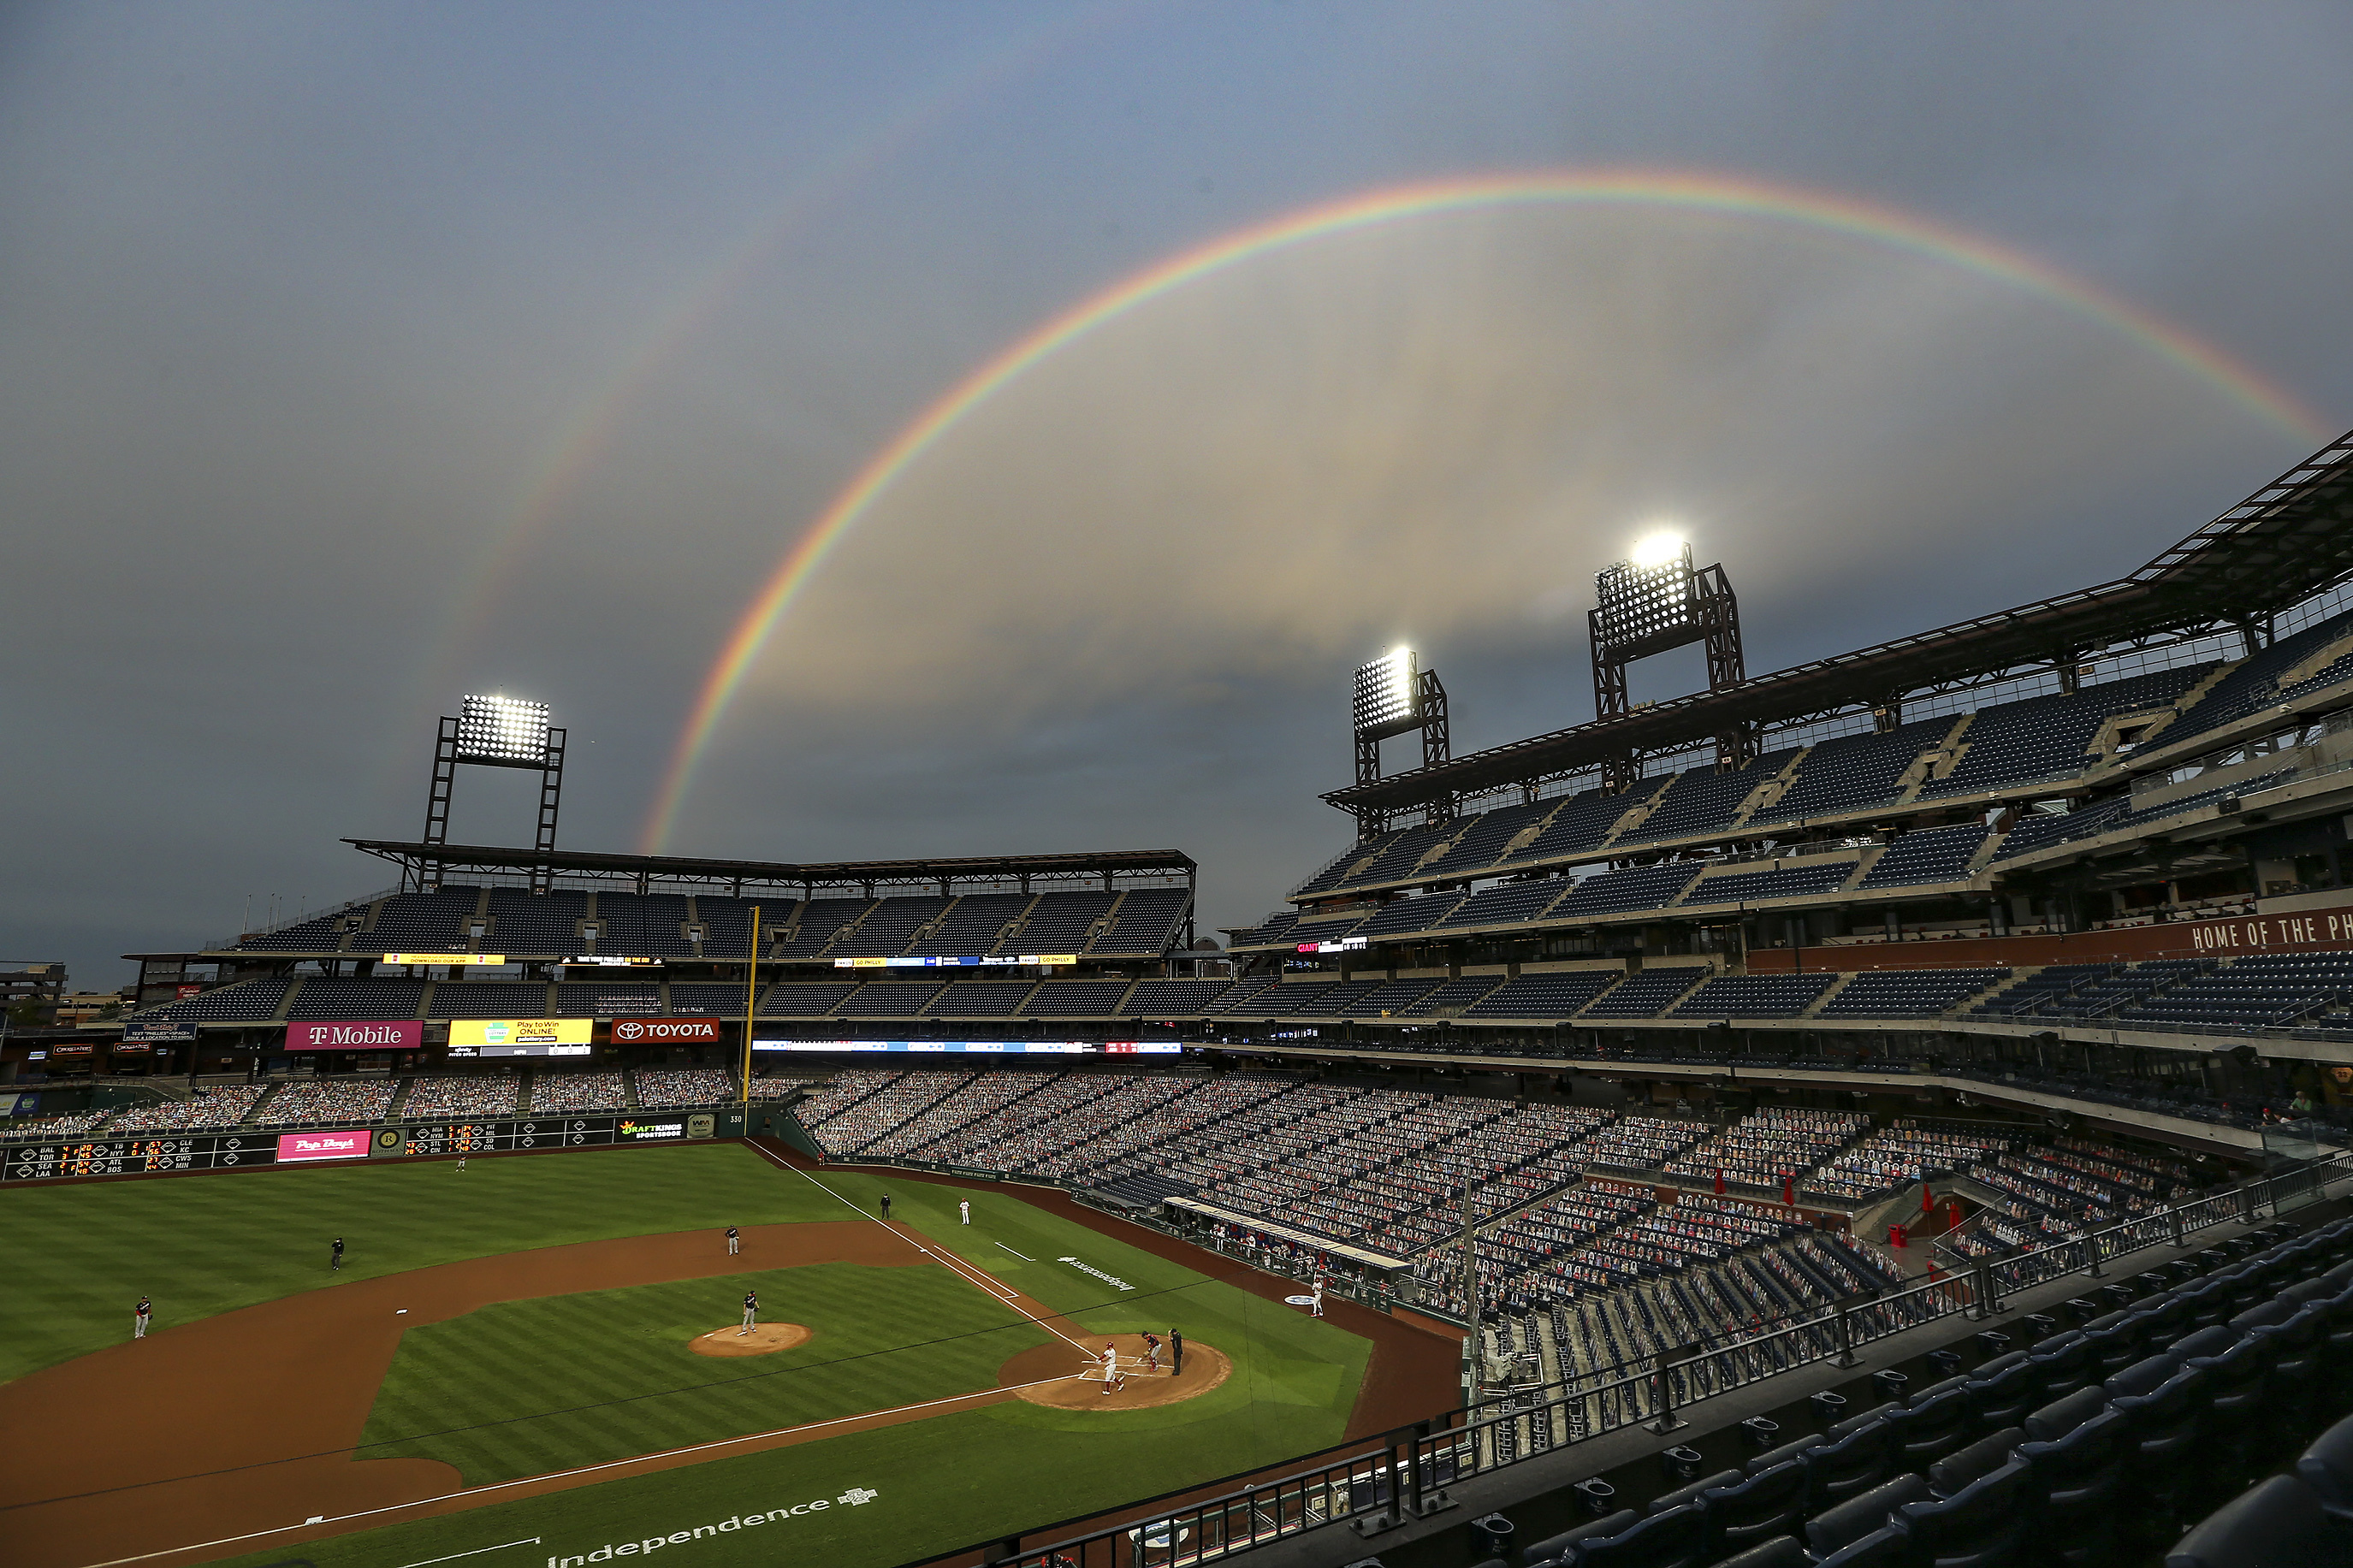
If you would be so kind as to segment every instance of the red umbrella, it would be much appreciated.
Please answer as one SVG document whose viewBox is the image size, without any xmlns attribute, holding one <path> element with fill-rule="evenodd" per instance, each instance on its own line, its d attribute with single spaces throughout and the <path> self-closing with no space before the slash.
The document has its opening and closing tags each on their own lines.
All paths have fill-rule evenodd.
<svg viewBox="0 0 2353 1568">
<path fill-rule="evenodd" d="M 1716 1195 L 1724 1195 L 1726 1190 L 1726 1184 L 1724 1172 L 1721 1168 L 1717 1168 L 1715 1173 L 1714 1191 Z"/>
</svg>

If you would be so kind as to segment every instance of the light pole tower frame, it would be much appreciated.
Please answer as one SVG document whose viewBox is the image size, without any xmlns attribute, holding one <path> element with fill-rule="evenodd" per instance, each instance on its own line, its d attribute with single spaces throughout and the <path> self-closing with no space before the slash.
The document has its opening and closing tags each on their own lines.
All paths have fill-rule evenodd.
<svg viewBox="0 0 2353 1568">
<path fill-rule="evenodd" d="M 422 844 L 445 846 L 456 772 L 460 765 L 520 769 L 540 773 L 541 782 L 530 891 L 543 895 L 553 883 L 549 858 L 556 842 L 566 737 L 565 728 L 549 726 L 547 704 L 501 696 L 467 695 L 459 716 L 442 716 L 438 721 Z M 439 861 L 419 861 L 413 869 L 417 891 L 433 891 L 441 884 Z"/>
<path fill-rule="evenodd" d="M 1430 770 L 1451 761 L 1451 731 L 1446 690 L 1434 669 L 1419 669 L 1415 650 L 1401 647 L 1358 668 L 1355 675 L 1352 714 L 1356 783 L 1361 785 L 1379 781 L 1381 774 L 1380 742 L 1390 737 L 1419 730 L 1421 740 L 1421 767 Z M 1377 837 L 1388 827 L 1388 813 L 1379 807 L 1356 810 L 1359 842 Z M 1457 802 L 1450 793 L 1431 799 L 1424 819 L 1432 825 L 1452 820 Z"/>
<path fill-rule="evenodd" d="M 1722 563 L 1695 568 L 1690 545 L 1683 542 L 1671 558 L 1652 563 L 1616 563 L 1596 574 L 1597 605 L 1588 613 L 1596 719 L 1602 721 L 1631 712 L 1626 670 L 1632 662 L 1694 643 L 1704 644 L 1708 690 L 1718 691 L 1742 683 L 1745 670 L 1737 601 Z M 1754 727 L 1741 723 L 1716 736 L 1716 765 L 1721 769 L 1743 768 L 1757 756 L 1757 738 Z M 1605 762 L 1604 786 L 1615 792 L 1630 788 L 1640 773 L 1641 758 L 1630 752 Z"/>
</svg>

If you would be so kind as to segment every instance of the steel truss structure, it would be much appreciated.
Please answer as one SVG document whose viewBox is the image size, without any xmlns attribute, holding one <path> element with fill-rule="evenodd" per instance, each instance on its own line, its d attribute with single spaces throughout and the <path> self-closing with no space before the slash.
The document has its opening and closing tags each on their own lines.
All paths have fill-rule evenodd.
<svg viewBox="0 0 2353 1568">
<path fill-rule="evenodd" d="M 2274 616 L 2353 579 L 2353 433 L 2348 433 L 2126 577 L 1629 711 L 1324 795 L 1325 802 L 1359 816 L 1518 787 L 1531 796 L 1544 784 L 1609 767 L 1614 759 L 1672 756 L 1745 727 L 1756 734 L 1869 711 L 1882 730 L 1894 727 L 1906 700 L 2049 670 L 2070 690 L 2085 658 L 2119 648 L 2147 648 L 2230 631 L 2249 654 L 2269 644 Z"/>
<path fill-rule="evenodd" d="M 1140 850 L 827 863 L 767 862 L 347 838 L 355 848 L 402 868 L 404 888 L 460 873 L 529 873 L 537 891 L 558 877 L 631 885 L 640 894 L 659 886 L 725 889 L 731 894 L 797 891 L 801 898 L 855 889 L 867 898 L 892 889 L 934 891 L 943 896 L 1010 885 L 1029 892 L 1033 883 L 1096 883 L 1108 890 L 1123 884 L 1164 884 L 1181 877 L 1188 889 L 1196 889 L 1197 862 L 1176 850 Z"/>
<path fill-rule="evenodd" d="M 1697 642 L 1704 644 L 1708 690 L 1715 693 L 1737 686 L 1746 679 L 1737 602 L 1722 563 L 1695 569 L 1688 543 L 1673 560 L 1648 568 L 1623 562 L 1597 574 L 1597 606 L 1588 614 L 1597 720 L 1619 718 L 1632 712 L 1625 673 L 1630 663 Z M 1740 722 L 1716 735 L 1718 768 L 1742 768 L 1757 755 L 1755 727 Z M 1602 761 L 1603 784 L 1612 794 L 1630 789 L 1640 775 L 1642 757 L 1630 752 Z"/>
<path fill-rule="evenodd" d="M 446 715 L 439 718 L 428 795 L 427 816 L 421 843 L 438 847 L 445 843 L 457 769 L 460 764 L 537 771 L 541 776 L 533 853 L 542 858 L 553 853 L 556 837 L 566 739 L 565 727 L 545 728 L 544 742 L 529 747 L 529 754 L 494 754 L 470 743 L 472 714 L 464 719 Z M 432 891 L 440 885 L 438 866 L 421 862 L 415 867 L 415 890 Z M 551 883 L 534 871 L 530 889 L 534 894 L 546 892 Z M 410 868 L 404 868 L 403 890 L 410 890 Z M 478 700 L 467 699 L 470 709 Z"/>
</svg>

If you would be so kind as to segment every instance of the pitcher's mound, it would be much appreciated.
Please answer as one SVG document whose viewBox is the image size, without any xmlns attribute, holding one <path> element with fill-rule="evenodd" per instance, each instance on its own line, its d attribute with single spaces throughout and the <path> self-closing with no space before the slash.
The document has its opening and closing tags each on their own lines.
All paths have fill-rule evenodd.
<svg viewBox="0 0 2353 1568">
<path fill-rule="evenodd" d="M 1000 1384 L 1012 1387 L 1018 1398 L 1040 1405 L 1065 1410 L 1126 1410 L 1167 1405 L 1203 1394 L 1222 1384 L 1231 1373 L 1229 1359 L 1212 1346 L 1187 1340 L 1181 1375 L 1169 1371 L 1170 1355 L 1164 1344 L 1159 1372 L 1149 1370 L 1145 1363 L 1145 1348 L 1139 1335 L 1112 1336 L 1119 1351 L 1121 1369 L 1127 1374 L 1124 1386 L 1105 1394 L 1101 1376 L 1100 1351 L 1104 1340 L 1088 1337 L 1093 1359 L 1068 1344 L 1059 1342 L 1020 1352 L 999 1369 Z"/>
<path fill-rule="evenodd" d="M 810 1329 L 793 1323 L 762 1323 L 746 1331 L 736 1328 L 722 1328 L 696 1337 L 690 1343 L 691 1350 L 701 1355 L 723 1357 L 759 1355 L 781 1352 L 799 1345 L 812 1337 Z"/>
</svg>

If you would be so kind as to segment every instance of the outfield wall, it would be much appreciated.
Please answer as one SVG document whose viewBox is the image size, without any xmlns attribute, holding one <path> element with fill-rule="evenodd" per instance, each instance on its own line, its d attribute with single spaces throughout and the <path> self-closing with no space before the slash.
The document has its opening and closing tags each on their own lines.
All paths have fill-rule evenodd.
<svg viewBox="0 0 2353 1568">
<path fill-rule="evenodd" d="M 747 1108 L 736 1106 L 610 1115 L 524 1117 L 463 1122 L 442 1121 L 299 1129 L 254 1129 L 141 1137 L 71 1139 L 7 1145 L 0 1160 L 0 1182 L 90 1180 L 302 1165 L 347 1165 L 363 1162 L 478 1154 L 542 1153 L 740 1139 L 747 1134 Z"/>
</svg>

